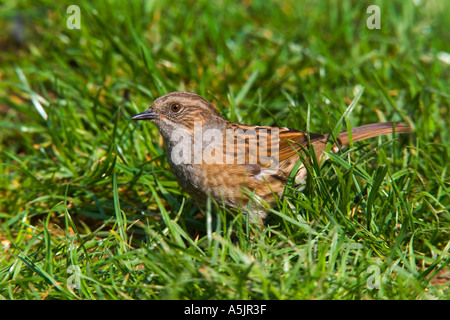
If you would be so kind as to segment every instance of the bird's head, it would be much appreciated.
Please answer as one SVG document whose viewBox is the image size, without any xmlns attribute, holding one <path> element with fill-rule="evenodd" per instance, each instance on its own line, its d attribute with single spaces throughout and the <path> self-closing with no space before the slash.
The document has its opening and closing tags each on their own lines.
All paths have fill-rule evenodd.
<svg viewBox="0 0 450 320">
<path fill-rule="evenodd" d="M 199 95 L 188 92 L 173 92 L 164 95 L 156 99 L 152 104 L 149 109 L 131 118 L 133 120 L 151 120 L 158 128 L 163 137 L 167 137 L 175 130 L 179 129 L 183 130 L 194 131 L 194 125 L 200 125 L 207 127 L 216 127 L 226 121 L 213 105 Z"/>
</svg>

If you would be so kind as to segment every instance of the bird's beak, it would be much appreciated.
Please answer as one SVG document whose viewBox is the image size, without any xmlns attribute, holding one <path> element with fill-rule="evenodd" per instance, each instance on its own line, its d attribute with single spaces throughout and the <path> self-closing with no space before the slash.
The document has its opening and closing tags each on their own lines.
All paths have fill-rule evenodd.
<svg viewBox="0 0 450 320">
<path fill-rule="evenodd" d="M 149 108 L 149 109 L 132 117 L 131 120 L 151 120 L 159 118 L 160 114 L 156 113 L 152 108 Z"/>
</svg>

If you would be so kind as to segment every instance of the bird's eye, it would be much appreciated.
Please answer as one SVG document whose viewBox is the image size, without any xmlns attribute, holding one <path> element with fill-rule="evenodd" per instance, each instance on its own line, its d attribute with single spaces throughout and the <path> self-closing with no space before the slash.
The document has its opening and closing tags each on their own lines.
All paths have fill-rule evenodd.
<svg viewBox="0 0 450 320">
<path fill-rule="evenodd" d="M 181 104 L 177 103 L 173 103 L 171 106 L 171 110 L 174 112 L 178 112 L 180 111 L 182 107 Z"/>
</svg>

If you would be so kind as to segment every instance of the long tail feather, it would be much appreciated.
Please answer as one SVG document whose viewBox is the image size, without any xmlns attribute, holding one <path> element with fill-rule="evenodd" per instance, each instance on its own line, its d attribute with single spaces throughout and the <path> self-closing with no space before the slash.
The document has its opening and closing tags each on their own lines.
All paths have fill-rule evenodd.
<svg viewBox="0 0 450 320">
<path fill-rule="evenodd" d="M 352 140 L 353 142 L 362 140 L 370 138 L 393 133 L 394 131 L 397 133 L 407 133 L 411 131 L 410 127 L 402 123 L 386 122 L 382 123 L 376 123 L 365 125 L 358 127 L 352 129 Z M 342 131 L 337 138 L 337 144 L 341 146 L 345 146 L 349 144 L 349 137 L 347 131 Z"/>
</svg>

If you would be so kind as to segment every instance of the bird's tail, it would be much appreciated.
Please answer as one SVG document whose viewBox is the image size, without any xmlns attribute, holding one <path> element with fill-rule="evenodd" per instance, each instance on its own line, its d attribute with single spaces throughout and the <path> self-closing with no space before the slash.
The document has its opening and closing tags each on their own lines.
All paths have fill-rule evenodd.
<svg viewBox="0 0 450 320">
<path fill-rule="evenodd" d="M 376 123 L 360 126 L 352 129 L 352 141 L 354 142 L 370 138 L 393 133 L 408 133 L 412 130 L 410 127 L 402 123 L 386 122 L 381 123 Z M 349 144 L 349 136 L 347 131 L 342 131 L 338 136 L 336 140 L 336 144 L 340 146 L 345 146 Z"/>
</svg>

